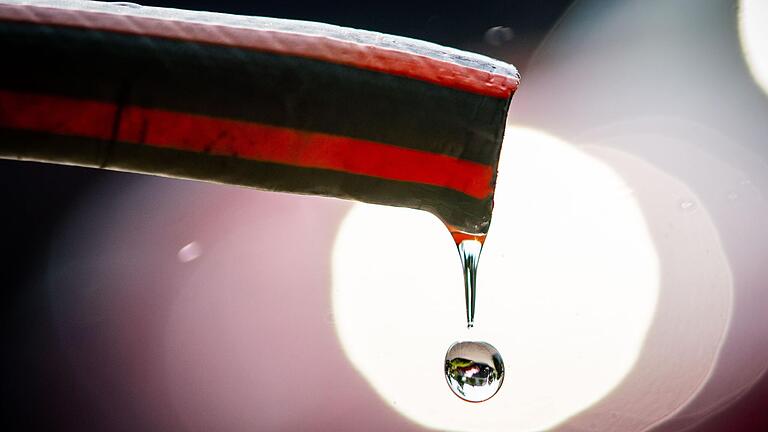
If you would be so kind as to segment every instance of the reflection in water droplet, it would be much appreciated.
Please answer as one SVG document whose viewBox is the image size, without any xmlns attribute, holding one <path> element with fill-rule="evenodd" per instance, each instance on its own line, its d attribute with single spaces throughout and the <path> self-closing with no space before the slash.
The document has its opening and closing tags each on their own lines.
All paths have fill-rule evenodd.
<svg viewBox="0 0 768 432">
<path fill-rule="evenodd" d="M 491 398 L 497 393 L 503 383 L 504 375 L 504 365 L 500 353 L 491 345 L 484 342 L 457 342 L 450 347 L 445 357 L 445 374 L 447 382 L 454 394 L 466 401 L 473 402 L 482 402 Z"/>
<path fill-rule="evenodd" d="M 183 263 L 187 263 L 192 261 L 198 258 L 202 255 L 202 249 L 201 245 L 197 241 L 193 241 L 183 247 L 178 251 L 177 256 L 178 260 Z"/>
</svg>

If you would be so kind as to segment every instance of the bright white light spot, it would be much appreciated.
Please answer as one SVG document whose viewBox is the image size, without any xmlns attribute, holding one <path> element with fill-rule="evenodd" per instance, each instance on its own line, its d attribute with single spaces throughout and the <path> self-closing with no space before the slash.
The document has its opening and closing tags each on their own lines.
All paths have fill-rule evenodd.
<svg viewBox="0 0 768 432">
<path fill-rule="evenodd" d="M 333 303 L 338 335 L 350 360 L 386 402 L 407 417 L 423 425 L 443 430 L 486 430 L 515 431 L 547 429 L 586 408 L 611 391 L 633 366 L 653 315 L 659 288 L 658 259 L 641 211 L 622 179 L 604 164 L 556 138 L 528 129 L 509 127 L 499 177 L 493 223 L 480 261 L 476 329 L 465 330 L 464 298 L 458 254 L 447 231 L 430 213 L 371 205 L 356 205 L 341 226 L 333 256 Z M 469 404 L 452 395 L 442 374 L 445 351 L 457 340 L 485 340 L 498 348 L 507 366 L 505 382 L 498 395 L 483 404 Z"/>
<path fill-rule="evenodd" d="M 765 23 L 768 23 L 768 1 L 762 0 L 740 0 L 739 7 L 739 31 L 743 53 L 752 75 L 756 82 L 768 94 L 768 28 Z"/>
<path fill-rule="evenodd" d="M 183 247 L 178 251 L 177 256 L 178 260 L 183 263 L 187 263 L 192 261 L 198 258 L 202 255 L 202 249 L 201 245 L 197 241 L 193 241 Z"/>
</svg>

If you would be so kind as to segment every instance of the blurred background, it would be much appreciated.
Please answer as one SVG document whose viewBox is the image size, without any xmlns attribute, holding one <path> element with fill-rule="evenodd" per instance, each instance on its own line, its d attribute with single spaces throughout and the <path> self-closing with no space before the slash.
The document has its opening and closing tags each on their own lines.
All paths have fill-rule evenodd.
<svg viewBox="0 0 768 432">
<path fill-rule="evenodd" d="M 490 1 L 480 3 L 396 2 L 156 1 L 148 5 L 318 21 L 411 37 L 484 54 L 515 64 L 524 78 L 511 107 L 500 170 L 494 219 L 480 267 L 477 329 L 465 331 L 460 267 L 449 235 L 431 215 L 408 210 L 72 167 L 0 160 L 2 255 L 4 359 L 3 410 L 14 430 L 364 430 L 768 431 L 768 266 L 768 32 L 768 3 L 760 0 L 555 0 L 546 2 Z M 508 366 L 502 391 L 487 403 L 472 406 L 456 399 L 443 382 L 442 359 L 451 342 L 467 338 L 484 339 L 498 347 Z"/>
</svg>

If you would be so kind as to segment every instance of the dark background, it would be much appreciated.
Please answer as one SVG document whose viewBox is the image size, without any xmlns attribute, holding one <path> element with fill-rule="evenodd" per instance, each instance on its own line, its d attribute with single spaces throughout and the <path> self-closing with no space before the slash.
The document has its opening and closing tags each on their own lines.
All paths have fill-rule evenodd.
<svg viewBox="0 0 768 432">
<path fill-rule="evenodd" d="M 47 295 L 35 289 L 37 279 L 44 269 L 49 245 L 58 227 L 91 189 L 115 176 L 129 176 L 133 174 L 107 172 L 90 169 L 0 160 L 0 192 L 3 204 L 0 214 L 2 269 L 0 276 L 4 298 L 2 305 L 4 347 L 3 352 L 4 371 L 2 411 L 13 427 L 5 430 L 101 430 L 114 429 L 96 407 L 90 406 L 86 398 L 80 397 L 75 375 L 60 362 L 46 361 L 61 354 L 52 326 Z M 193 1 L 150 1 L 141 3 L 147 5 L 317 21 L 410 37 L 486 54 L 515 64 L 523 75 L 534 51 L 572 2 L 568 0 L 532 1 L 493 1 L 450 3 L 439 1 L 339 2 L 279 1 Z M 768 380 L 764 377 L 750 393 L 730 408 L 714 416 L 696 430 L 768 431 Z M 498 26 L 509 27 L 501 34 L 487 34 L 489 29 Z"/>
</svg>

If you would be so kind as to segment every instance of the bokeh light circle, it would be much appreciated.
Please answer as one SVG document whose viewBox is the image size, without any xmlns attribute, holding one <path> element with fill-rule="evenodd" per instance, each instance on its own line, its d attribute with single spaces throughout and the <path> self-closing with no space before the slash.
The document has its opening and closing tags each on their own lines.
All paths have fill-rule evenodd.
<svg viewBox="0 0 768 432">
<path fill-rule="evenodd" d="M 480 262 L 476 329 L 464 330 L 462 284 L 458 256 L 446 229 L 430 214 L 411 210 L 360 204 L 351 209 L 337 236 L 333 261 L 333 304 L 337 330 L 347 356 L 380 396 L 405 416 L 425 426 L 443 430 L 540 430 L 550 428 L 584 409 L 611 391 L 633 366 L 653 316 L 658 289 L 658 259 L 640 209 L 620 177 L 606 165 L 557 138 L 529 129 L 510 127 L 507 132 L 498 185 L 493 224 Z M 461 339 L 489 341 L 503 354 L 506 365 L 505 385 L 496 396 L 483 404 L 466 404 L 445 388 L 442 364 L 445 347 Z"/>
<path fill-rule="evenodd" d="M 740 0 L 738 17 L 739 25 L 739 34 L 743 53 L 751 74 L 758 85 L 768 94 L 768 27 L 765 26 L 768 21 L 768 3 L 764 0 Z"/>
</svg>

